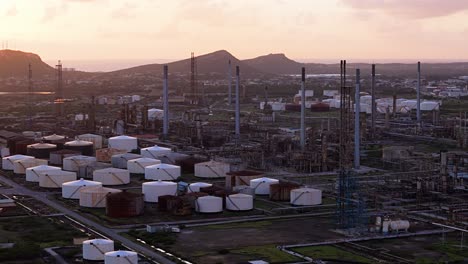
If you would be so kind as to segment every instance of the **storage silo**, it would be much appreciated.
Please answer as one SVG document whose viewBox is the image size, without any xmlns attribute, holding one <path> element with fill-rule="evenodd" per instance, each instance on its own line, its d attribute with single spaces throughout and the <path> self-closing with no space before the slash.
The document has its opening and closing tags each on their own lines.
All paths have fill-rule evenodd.
<svg viewBox="0 0 468 264">
<path fill-rule="evenodd" d="M 83 134 L 76 137 L 80 140 L 87 141 L 88 141 L 93 143 L 94 149 L 98 149 L 102 148 L 103 144 L 103 137 L 99 135 L 91 134 Z"/>
<path fill-rule="evenodd" d="M 89 187 L 83 188 L 80 190 L 79 201 L 79 205 L 83 207 L 96 208 L 105 208 L 106 206 L 106 197 L 111 194 L 114 193 L 121 192 L 121 190 L 103 187 L 102 186 L 98 186 L 96 187 Z"/>
<path fill-rule="evenodd" d="M 33 158 L 35 157 L 20 154 L 9 156 L 2 158 L 2 169 L 5 170 L 9 170 L 13 171 L 14 169 L 14 162 L 17 161 L 27 159 L 35 159 Z"/>
<path fill-rule="evenodd" d="M 266 177 L 261 177 L 263 178 L 254 179 L 250 181 L 250 187 L 254 189 L 255 189 L 255 194 L 260 195 L 269 195 L 270 193 L 270 185 L 279 183 L 279 180 Z"/>
<path fill-rule="evenodd" d="M 201 178 L 224 178 L 230 171 L 230 164 L 211 160 L 211 161 L 204 162 L 196 164 L 195 165 L 195 171 L 194 176 Z"/>
<path fill-rule="evenodd" d="M 34 159 L 26 159 L 18 160 L 14 162 L 14 173 L 17 174 L 25 174 L 27 168 L 35 167 L 41 165 L 46 165 L 48 164 L 47 160 L 32 158 Z"/>
<path fill-rule="evenodd" d="M 223 199 L 219 197 L 213 196 L 202 196 L 204 197 L 200 197 L 196 200 L 195 207 L 196 212 L 203 213 L 218 213 L 223 211 Z"/>
<path fill-rule="evenodd" d="M 181 176 L 181 170 L 180 166 L 167 164 L 156 164 L 158 165 L 153 165 L 145 167 L 145 179 L 150 180 L 165 180 L 169 181 L 176 180 Z"/>
<path fill-rule="evenodd" d="M 81 179 L 74 181 L 66 182 L 62 184 L 62 197 L 68 199 L 79 199 L 80 197 L 80 190 L 87 187 L 97 187 L 102 186 L 102 183 L 94 181 L 84 180 L 82 177 Z"/>
<path fill-rule="evenodd" d="M 121 149 L 122 150 L 127 150 L 125 151 L 130 152 L 133 150 L 138 149 L 138 143 L 137 138 L 123 135 L 122 136 L 118 136 L 109 138 L 108 142 L 108 146 L 111 148 Z"/>
<path fill-rule="evenodd" d="M 144 174 L 145 172 L 145 167 L 153 165 L 156 165 L 161 163 L 160 160 L 149 158 L 140 158 L 136 159 L 133 159 L 128 161 L 127 164 L 127 169 L 131 172 L 129 173 L 138 174 Z"/>
<path fill-rule="evenodd" d="M 166 181 L 162 181 L 158 180 L 160 181 L 147 182 L 143 183 L 142 186 L 142 192 L 144 195 L 144 201 L 147 202 L 157 203 L 158 201 L 159 196 L 170 195 L 177 195 L 177 183 Z"/>
<path fill-rule="evenodd" d="M 252 195 L 244 194 L 238 193 L 240 194 L 232 194 L 227 196 L 226 199 L 226 209 L 232 211 L 245 211 L 252 210 L 254 207 L 253 200 L 253 196 Z"/>
<path fill-rule="evenodd" d="M 144 195 L 142 194 L 123 191 L 124 192 L 110 194 L 105 198 L 107 199 L 106 204 L 106 215 L 117 218 L 124 217 L 132 217 L 137 216 L 143 214 L 144 210 Z"/>
<path fill-rule="evenodd" d="M 130 160 L 141 158 L 142 158 L 142 156 L 138 154 L 130 153 L 126 153 L 122 154 L 112 155 L 111 160 L 112 165 L 114 168 L 127 169 L 127 162 Z"/>
<path fill-rule="evenodd" d="M 317 189 L 309 188 L 301 188 L 292 190 L 291 191 L 290 203 L 293 205 L 302 206 L 307 206 L 318 205 L 322 203 L 322 191 Z"/>
<path fill-rule="evenodd" d="M 105 253 L 114 251 L 114 243 L 112 240 L 102 239 L 91 239 L 93 240 L 88 240 L 84 241 L 82 245 L 83 257 L 84 260 L 95 261 L 100 261 L 104 260 L 104 255 Z"/>
<path fill-rule="evenodd" d="M 104 264 L 138 264 L 138 255 L 136 252 L 119 250 L 120 251 L 114 251 L 105 253 L 105 259 Z"/>
<path fill-rule="evenodd" d="M 65 158 L 63 160 L 63 169 L 69 171 L 73 171 L 77 172 L 79 171 L 79 167 L 86 166 L 90 166 L 97 162 L 95 157 L 79 155 L 78 156 L 74 156 Z"/>
<path fill-rule="evenodd" d="M 68 157 L 77 156 L 81 155 L 81 152 L 77 151 L 67 150 L 65 150 L 61 149 L 63 150 L 54 151 L 50 153 L 50 157 L 49 162 L 51 165 L 62 165 L 63 163 L 63 159 Z"/>
<path fill-rule="evenodd" d="M 103 169 L 95 170 L 93 173 L 93 180 L 99 182 L 100 182 L 104 185 L 122 185 L 130 183 L 130 173 L 128 170 L 115 168 L 105 168 L 107 169 Z"/>
<path fill-rule="evenodd" d="M 53 144 L 43 143 L 35 143 L 37 144 L 28 145 L 27 148 L 27 155 L 33 156 L 36 158 L 43 159 L 47 159 L 47 161 L 50 157 L 50 153 L 57 150 L 57 146 Z"/>
<path fill-rule="evenodd" d="M 62 169 L 59 167 L 57 167 L 45 165 L 38 165 L 40 166 L 31 167 L 26 169 L 26 181 L 31 182 L 39 182 L 39 174 L 42 173 L 46 173 L 52 171 L 59 171 Z"/>
<path fill-rule="evenodd" d="M 200 188 L 205 187 L 211 187 L 212 185 L 212 184 L 201 182 L 196 182 L 188 185 L 187 190 L 188 193 L 195 192 L 200 192 Z"/>
<path fill-rule="evenodd" d="M 48 171 L 43 173 L 39 173 L 39 185 L 40 187 L 49 188 L 62 188 L 62 184 L 68 182 L 77 180 L 76 173 L 72 172 L 60 170 L 54 170 L 52 171 Z"/>
<path fill-rule="evenodd" d="M 76 151 L 80 151 L 82 154 L 82 155 L 91 156 L 93 155 L 94 147 L 93 148 L 93 143 L 89 141 L 86 141 L 77 139 L 77 140 L 70 141 L 65 143 L 64 145 L 64 149 L 72 150 Z"/>
<path fill-rule="evenodd" d="M 226 174 L 225 181 L 225 185 L 227 189 L 230 189 L 240 185 L 250 185 L 250 180 L 264 177 L 264 173 L 263 172 L 248 170 L 242 170 L 240 171 L 235 171 L 229 172 Z"/>
<path fill-rule="evenodd" d="M 161 156 L 169 154 L 173 151 L 169 148 L 162 147 L 155 145 L 155 146 L 144 148 L 142 148 L 140 152 L 143 157 L 149 158 L 158 159 L 159 156 Z"/>
</svg>

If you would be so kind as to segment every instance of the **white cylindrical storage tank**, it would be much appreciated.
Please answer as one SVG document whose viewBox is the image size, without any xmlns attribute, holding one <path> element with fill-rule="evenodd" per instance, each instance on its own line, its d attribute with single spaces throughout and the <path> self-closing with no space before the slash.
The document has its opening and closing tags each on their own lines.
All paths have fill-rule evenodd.
<svg viewBox="0 0 468 264">
<path fill-rule="evenodd" d="M 127 162 L 130 160 L 141 158 L 142 156 L 138 154 L 130 153 L 126 153 L 122 154 L 118 154 L 114 155 L 111 157 L 111 161 L 112 165 L 114 168 L 127 169 Z"/>
<path fill-rule="evenodd" d="M 29 168 L 38 166 L 43 165 L 47 165 L 49 161 L 41 159 L 37 159 L 33 158 L 34 159 L 26 159 L 18 160 L 14 162 L 14 173 L 17 174 L 24 174 L 26 173 L 26 169 Z"/>
<path fill-rule="evenodd" d="M 14 169 L 14 162 L 19 160 L 30 159 L 34 159 L 34 157 L 33 156 L 29 156 L 23 155 L 18 154 L 18 155 L 7 156 L 7 157 L 2 158 L 2 169 L 5 170 L 9 170 L 13 171 Z"/>
<path fill-rule="evenodd" d="M 96 261 L 100 261 L 104 260 L 104 255 L 105 253 L 114 251 L 114 243 L 112 240 L 102 239 L 91 239 L 93 240 L 88 240 L 84 241 L 82 245 L 83 255 L 83 259 L 85 260 Z"/>
<path fill-rule="evenodd" d="M 200 188 L 207 187 L 211 187 L 212 185 L 212 184 L 201 182 L 197 182 L 189 184 L 187 188 L 187 192 L 191 193 L 192 192 L 200 192 Z"/>
<path fill-rule="evenodd" d="M 251 188 L 250 186 L 244 185 L 233 186 L 233 191 L 236 192 L 253 196 L 255 196 L 255 189 Z"/>
<path fill-rule="evenodd" d="M 46 172 L 42 173 L 39 173 L 39 185 L 40 187 L 49 188 L 62 188 L 62 184 L 67 182 L 74 181 L 75 181 L 77 177 L 75 172 L 72 172 L 60 170 L 55 170 Z"/>
<path fill-rule="evenodd" d="M 158 159 L 159 156 L 161 156 L 169 154 L 173 151 L 169 148 L 161 147 L 156 145 L 151 147 L 141 149 L 141 151 L 140 152 L 143 157 L 149 158 Z"/>
<path fill-rule="evenodd" d="M 26 181 L 31 182 L 39 182 L 39 174 L 42 173 L 46 173 L 52 171 L 61 171 L 61 168 L 59 167 L 50 166 L 46 165 L 38 165 L 40 166 L 31 167 L 26 169 Z"/>
<path fill-rule="evenodd" d="M 270 193 L 270 185 L 279 183 L 279 180 L 265 177 L 260 178 L 254 179 L 250 181 L 250 187 L 254 189 L 255 189 L 255 194 L 260 195 L 269 195 Z"/>
<path fill-rule="evenodd" d="M 292 205 L 303 206 L 307 206 L 318 205 L 322 203 L 322 191 L 317 189 L 309 188 L 298 188 L 300 189 L 295 189 L 291 190 L 290 195 L 290 202 Z"/>
<path fill-rule="evenodd" d="M 161 161 L 156 159 L 148 158 L 140 158 L 136 159 L 130 160 L 127 162 L 127 169 L 131 172 L 129 173 L 138 174 L 144 174 L 145 172 L 145 167 L 153 165 L 156 165 L 161 163 Z"/>
<path fill-rule="evenodd" d="M 229 171 L 230 173 L 230 164 L 222 162 L 212 161 L 206 161 L 208 162 L 204 162 L 195 164 L 194 171 L 194 176 L 202 178 L 224 178 Z"/>
<path fill-rule="evenodd" d="M 114 251 L 105 253 L 105 259 L 104 264 L 138 264 L 138 255 L 136 252 L 119 250 L 120 251 Z"/>
<path fill-rule="evenodd" d="M 109 138 L 108 143 L 109 148 L 113 148 L 118 149 L 125 150 L 128 152 L 138 148 L 138 143 L 137 138 L 123 135 L 122 136 L 118 136 Z"/>
<path fill-rule="evenodd" d="M 95 164 L 97 160 L 96 159 L 95 157 L 79 155 L 77 156 L 67 157 L 63 159 L 63 169 L 69 171 L 73 171 L 77 172 L 79 171 L 79 167 L 87 166 L 91 166 Z"/>
<path fill-rule="evenodd" d="M 144 195 L 144 201 L 147 202 L 157 203 L 158 201 L 159 196 L 168 195 L 176 195 L 177 193 L 177 183 L 166 181 L 154 181 L 152 182 L 146 182 L 142 184 L 142 192 Z"/>
<path fill-rule="evenodd" d="M 152 180 L 165 180 L 170 181 L 178 179 L 181 175 L 181 167 L 176 165 L 166 164 L 156 164 L 158 165 L 153 165 L 145 167 L 145 179 Z"/>
<path fill-rule="evenodd" d="M 103 137 L 99 135 L 91 134 L 83 134 L 76 137 L 81 140 L 86 141 L 92 142 L 95 149 L 99 149 L 102 148 L 103 144 Z"/>
<path fill-rule="evenodd" d="M 435 111 L 439 110 L 439 103 L 437 102 L 429 101 L 425 101 L 420 104 L 420 110 L 423 111 Z"/>
<path fill-rule="evenodd" d="M 409 221 L 405 220 L 395 220 L 390 222 L 390 229 L 393 231 L 397 231 L 395 232 L 402 231 L 407 231 L 409 229 L 410 225 Z"/>
<path fill-rule="evenodd" d="M 102 186 L 102 183 L 94 181 L 85 180 L 82 178 L 79 180 L 62 183 L 62 197 L 68 199 L 79 199 L 80 197 L 80 191 L 82 188 L 89 187 L 97 187 Z"/>
<path fill-rule="evenodd" d="M 65 136 L 53 134 L 53 135 L 44 136 L 42 139 L 47 142 L 54 143 L 52 142 L 60 141 L 65 139 Z"/>
<path fill-rule="evenodd" d="M 226 208 L 227 210 L 236 211 L 244 211 L 251 210 L 254 208 L 253 201 L 253 196 L 251 195 L 239 193 L 240 194 L 234 194 L 227 196 L 226 201 Z"/>
<path fill-rule="evenodd" d="M 111 193 L 121 192 L 121 190 L 103 187 L 101 186 L 97 186 L 95 187 L 90 187 L 82 188 L 79 192 L 79 205 L 83 207 L 98 208 L 105 208 L 106 206 L 106 197 Z"/>
<path fill-rule="evenodd" d="M 223 200 L 221 197 L 213 196 L 204 196 L 197 198 L 197 199 L 195 203 L 195 208 L 196 212 L 205 213 L 218 213 L 223 211 Z"/>
<path fill-rule="evenodd" d="M 50 153 L 57 150 L 57 145 L 53 144 L 43 143 L 35 143 L 37 144 L 32 144 L 27 146 L 27 154 L 36 158 L 43 159 L 49 159 L 50 157 Z"/>
<path fill-rule="evenodd" d="M 65 143 L 64 145 L 64 149 L 66 149 L 76 151 L 80 151 L 82 155 L 91 156 L 93 155 L 94 146 L 93 142 L 77 139 L 77 140 L 70 141 Z"/>
<path fill-rule="evenodd" d="M 417 108 L 417 101 L 415 100 L 405 100 L 407 101 L 403 101 L 399 104 L 403 107 L 404 107 L 409 110 L 412 110 Z"/>
<path fill-rule="evenodd" d="M 148 109 L 148 120 L 152 121 L 157 120 L 162 120 L 164 116 L 164 111 L 160 109 L 152 108 L 153 109 Z"/>
<path fill-rule="evenodd" d="M 107 169 L 103 169 L 95 170 L 93 173 L 93 180 L 99 182 L 100 182 L 104 185 L 121 185 L 130 183 L 130 173 L 128 170 L 115 168 L 105 168 Z"/>
</svg>

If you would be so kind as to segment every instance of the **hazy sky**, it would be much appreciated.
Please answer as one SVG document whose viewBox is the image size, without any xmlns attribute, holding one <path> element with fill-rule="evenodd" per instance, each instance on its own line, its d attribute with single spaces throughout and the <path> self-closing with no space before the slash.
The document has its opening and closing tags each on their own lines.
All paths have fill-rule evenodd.
<svg viewBox="0 0 468 264">
<path fill-rule="evenodd" d="M 376 60 L 387 59 L 433 59 L 468 60 L 468 0 L 0 0 L 0 38 L 3 43 L 8 40 L 9 47 L 37 53 L 47 60 L 58 59 L 71 60 L 142 59 L 176 59 L 189 57 L 191 51 L 201 54 L 225 48 L 239 58 L 245 59 L 264 54 L 281 52 L 294 59 L 335 59 L 339 58 Z"/>
</svg>

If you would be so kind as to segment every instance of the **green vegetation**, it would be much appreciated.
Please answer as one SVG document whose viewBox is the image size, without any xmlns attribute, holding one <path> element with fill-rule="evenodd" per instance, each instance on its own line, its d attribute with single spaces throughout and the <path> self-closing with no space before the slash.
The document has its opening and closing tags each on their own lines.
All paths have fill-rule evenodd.
<svg viewBox="0 0 468 264">
<path fill-rule="evenodd" d="M 173 245 L 176 241 L 176 234 L 172 233 L 149 233 L 145 231 L 130 230 L 128 233 L 124 233 L 125 236 L 130 236 L 130 238 L 139 239 L 143 240 L 144 241 L 148 244 L 155 246 L 168 246 Z"/>
<path fill-rule="evenodd" d="M 271 263 L 281 263 L 296 262 L 302 260 L 296 257 L 277 249 L 275 245 L 263 245 L 261 246 L 253 246 L 236 249 L 231 249 L 229 253 L 232 253 L 251 256 L 253 258 L 265 259 L 267 261 Z"/>
<path fill-rule="evenodd" d="M 315 259 L 330 260 L 350 261 L 364 263 L 370 263 L 368 264 L 375 263 L 369 259 L 337 248 L 332 246 L 315 246 L 313 247 L 307 247 L 295 248 L 294 251 L 301 254 Z"/>
<path fill-rule="evenodd" d="M 436 244 L 429 245 L 426 249 L 438 252 L 442 255 L 441 257 L 437 259 L 437 258 L 428 259 L 424 260 L 425 259 L 419 259 L 420 263 L 446 263 L 461 262 L 468 258 L 468 252 L 465 250 L 459 247 L 459 244 L 449 243 L 434 243 Z M 427 261 L 425 262 L 420 262 L 422 261 Z M 431 262 L 426 262 L 428 261 L 433 261 Z"/>
</svg>

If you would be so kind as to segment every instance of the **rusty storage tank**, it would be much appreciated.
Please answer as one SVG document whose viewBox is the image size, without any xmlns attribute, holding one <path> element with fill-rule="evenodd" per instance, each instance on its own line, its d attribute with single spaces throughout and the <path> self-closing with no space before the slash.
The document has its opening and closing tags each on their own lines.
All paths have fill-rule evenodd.
<svg viewBox="0 0 468 264">
<path fill-rule="evenodd" d="M 208 196 L 208 194 L 207 193 L 197 192 L 190 192 L 192 193 L 188 193 L 181 197 L 184 202 L 190 205 L 191 208 L 195 209 L 196 205 L 196 203 L 197 199 L 201 197 Z"/>
<path fill-rule="evenodd" d="M 15 136 L 10 138 L 9 138 L 7 142 L 7 146 L 10 150 L 10 155 L 21 154 L 17 152 L 16 148 L 16 144 L 22 141 L 26 140 L 28 139 L 22 136 Z M 25 155 L 24 153 L 23 155 Z"/>
<path fill-rule="evenodd" d="M 263 172 L 248 170 L 243 170 L 241 171 L 235 171 L 227 173 L 227 174 L 225 178 L 226 188 L 229 189 L 236 187 L 234 186 L 246 185 L 250 185 L 250 180 L 251 180 L 264 177 L 264 173 Z"/>
<path fill-rule="evenodd" d="M 288 111 L 300 112 L 301 110 L 301 105 L 299 104 L 286 104 L 285 106 L 285 110 Z"/>
<path fill-rule="evenodd" d="M 73 140 L 75 141 L 70 141 L 66 143 L 65 142 L 64 148 L 67 149 L 72 150 L 79 151 L 83 154 L 82 155 L 88 156 L 92 156 L 94 150 L 93 143 L 89 141 L 79 140 Z"/>
<path fill-rule="evenodd" d="M 180 202 L 180 204 L 182 204 L 182 200 L 180 197 L 173 195 L 162 195 L 164 196 L 159 196 L 158 201 L 158 210 L 162 212 L 170 211 L 174 208 L 174 204 L 178 205 L 175 207 L 178 207 Z"/>
<path fill-rule="evenodd" d="M 16 154 L 20 154 L 25 155 L 27 154 L 27 149 L 28 145 L 34 144 L 35 142 L 34 140 L 30 139 L 24 139 L 26 140 L 19 141 L 15 143 L 15 150 Z"/>
<path fill-rule="evenodd" d="M 63 159 L 69 157 L 82 155 L 80 151 L 66 150 L 58 150 L 50 153 L 50 158 L 49 163 L 52 165 L 62 165 L 63 163 Z"/>
<path fill-rule="evenodd" d="M 223 199 L 223 208 L 226 204 L 226 198 L 230 195 L 237 194 L 237 192 L 235 192 L 227 190 L 219 190 L 214 193 L 214 196 L 219 197 Z"/>
<path fill-rule="evenodd" d="M 317 102 L 319 103 L 312 104 L 310 108 L 311 111 L 314 112 L 326 112 L 330 111 L 330 105 L 326 103 L 322 102 Z"/>
<path fill-rule="evenodd" d="M 106 215 L 112 217 L 119 218 L 132 217 L 141 215 L 144 211 L 144 205 L 143 194 L 134 193 L 125 191 L 118 193 L 113 193 L 109 194 L 106 198 Z"/>
<path fill-rule="evenodd" d="M 283 182 L 280 181 L 279 183 L 270 185 L 270 192 L 269 196 L 270 200 L 275 201 L 289 201 L 290 199 L 290 194 L 293 189 L 297 189 L 301 186 L 300 185 L 295 183 Z"/>
<path fill-rule="evenodd" d="M 203 187 L 200 188 L 200 192 L 207 193 L 209 195 L 213 195 L 218 191 L 224 191 L 224 189 L 218 186 L 214 185 L 211 186 Z"/>
<path fill-rule="evenodd" d="M 50 153 L 57 150 L 57 146 L 55 144 L 43 143 L 35 143 L 37 144 L 28 145 L 27 148 L 27 155 L 33 156 L 40 159 L 47 159 L 47 161 L 50 157 Z"/>
</svg>

